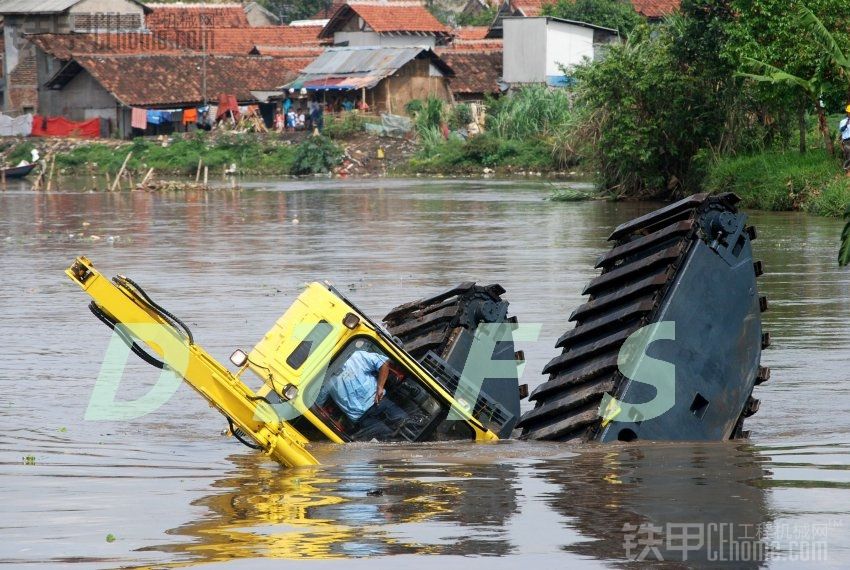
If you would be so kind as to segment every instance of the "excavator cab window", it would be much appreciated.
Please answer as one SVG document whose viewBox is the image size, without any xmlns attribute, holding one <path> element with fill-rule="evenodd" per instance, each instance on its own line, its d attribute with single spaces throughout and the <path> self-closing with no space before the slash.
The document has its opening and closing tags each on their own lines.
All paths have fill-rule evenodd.
<svg viewBox="0 0 850 570">
<path fill-rule="evenodd" d="M 447 406 L 443 404 L 407 370 L 389 357 L 370 338 L 354 338 L 332 361 L 323 377 L 311 411 L 342 438 L 349 441 L 421 441 L 428 438 L 447 411 Z M 389 370 L 384 396 L 379 404 L 373 403 L 378 377 L 385 364 Z"/>
</svg>

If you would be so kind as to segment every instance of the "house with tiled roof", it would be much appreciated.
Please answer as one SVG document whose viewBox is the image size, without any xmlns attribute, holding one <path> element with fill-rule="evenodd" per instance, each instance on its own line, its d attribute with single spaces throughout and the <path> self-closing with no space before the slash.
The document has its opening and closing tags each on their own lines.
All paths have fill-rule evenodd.
<svg viewBox="0 0 850 570">
<path fill-rule="evenodd" d="M 47 33 L 90 32 L 94 30 L 113 31 L 136 31 L 144 28 L 146 17 L 151 10 L 137 0 L 0 0 L 0 16 L 3 20 L 4 39 L 2 104 L 5 112 L 15 114 L 35 111 L 37 104 L 37 71 L 34 48 L 25 39 L 26 34 Z"/>
<path fill-rule="evenodd" d="M 332 16 L 320 34 L 320 38 L 332 39 L 334 46 L 422 46 L 433 47 L 445 43 L 450 37 L 450 30 L 435 18 L 422 3 L 401 1 L 356 1 L 342 5 Z"/>
<path fill-rule="evenodd" d="M 489 28 L 483 27 L 462 27 L 454 29 L 451 41 L 445 46 L 437 48 L 437 52 L 456 74 L 448 81 L 455 100 L 462 101 L 482 101 L 486 96 L 499 94 L 503 62 L 503 41 L 499 38 L 487 38 Z"/>
<path fill-rule="evenodd" d="M 498 95 L 501 91 L 499 84 L 502 76 L 503 56 L 501 47 L 486 49 L 464 46 L 438 49 L 438 53 L 443 61 L 453 70 L 454 74 L 449 80 L 449 86 L 456 101 L 480 101 L 489 95 Z"/>
<path fill-rule="evenodd" d="M 221 54 L 211 57 L 198 53 L 157 52 L 152 53 L 74 54 L 54 75 L 45 81 L 39 103 L 42 114 L 63 116 L 75 121 L 99 116 L 110 125 L 110 130 L 121 137 L 131 134 L 131 120 L 132 108 L 156 109 L 193 108 L 217 100 L 222 93 L 235 95 L 240 103 L 258 102 L 258 93 L 271 91 L 296 76 L 304 61 L 296 58 L 268 56 Z"/>
</svg>

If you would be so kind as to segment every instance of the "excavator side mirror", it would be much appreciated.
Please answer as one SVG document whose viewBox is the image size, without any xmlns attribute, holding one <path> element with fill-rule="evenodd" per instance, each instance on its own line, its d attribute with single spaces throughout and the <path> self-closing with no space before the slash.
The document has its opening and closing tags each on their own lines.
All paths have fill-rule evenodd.
<svg viewBox="0 0 850 570">
<path fill-rule="evenodd" d="M 231 363 L 240 368 L 246 364 L 248 360 L 248 356 L 242 349 L 237 349 L 231 354 L 230 359 Z"/>
</svg>

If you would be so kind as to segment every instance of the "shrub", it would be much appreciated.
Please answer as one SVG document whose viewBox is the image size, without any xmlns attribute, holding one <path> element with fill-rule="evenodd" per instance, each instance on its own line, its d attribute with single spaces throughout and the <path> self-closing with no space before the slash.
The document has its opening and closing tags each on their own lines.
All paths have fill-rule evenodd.
<svg viewBox="0 0 850 570">
<path fill-rule="evenodd" d="M 354 111 L 343 111 L 340 115 L 328 117 L 324 126 L 323 134 L 332 139 L 343 139 L 349 137 L 363 130 L 363 125 L 367 122 L 361 113 Z"/>
<path fill-rule="evenodd" d="M 31 141 L 25 141 L 15 145 L 13 149 L 8 154 L 6 158 L 7 163 L 13 166 L 22 161 L 22 160 L 31 161 L 32 159 L 32 152 L 36 147 Z"/>
<path fill-rule="evenodd" d="M 323 173 L 328 173 L 342 161 L 343 151 L 335 143 L 325 136 L 314 136 L 296 146 L 291 165 L 291 173 L 297 175 L 303 175 Z"/>
<path fill-rule="evenodd" d="M 488 102 L 488 129 L 495 132 L 499 137 L 517 140 L 551 136 L 568 126 L 571 118 L 571 106 L 569 92 L 564 89 L 555 89 L 537 85 L 524 87 L 505 97 Z"/>
<path fill-rule="evenodd" d="M 449 119 L 449 127 L 456 130 L 459 129 L 464 128 L 471 123 L 473 119 L 472 112 L 470 105 L 465 103 L 461 103 L 454 106 L 452 109 Z"/>
<path fill-rule="evenodd" d="M 642 19 L 629 2 L 618 0 L 559 0 L 553 3 L 546 3 L 543 8 L 544 15 L 565 19 L 590 23 L 599 26 L 617 29 L 622 35 L 627 35 L 641 23 Z"/>
<path fill-rule="evenodd" d="M 407 103 L 405 107 L 407 114 L 413 117 L 417 133 L 420 134 L 428 129 L 439 128 L 444 119 L 445 113 L 445 101 L 434 97 L 430 97 L 425 100 L 412 100 Z"/>
</svg>

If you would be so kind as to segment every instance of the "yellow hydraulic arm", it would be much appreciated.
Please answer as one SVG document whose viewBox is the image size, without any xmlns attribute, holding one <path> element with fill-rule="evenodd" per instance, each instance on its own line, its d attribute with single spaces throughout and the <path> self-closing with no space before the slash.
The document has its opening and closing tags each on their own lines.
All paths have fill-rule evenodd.
<svg viewBox="0 0 850 570">
<path fill-rule="evenodd" d="M 121 326 L 135 341 L 144 343 L 163 360 L 165 364 L 197 391 L 214 407 L 232 421 L 232 425 L 251 438 L 267 455 L 284 465 L 292 467 L 319 464 L 304 447 L 308 440 L 290 425 L 279 418 L 275 410 L 265 398 L 259 396 L 207 352 L 195 344 L 188 329 L 181 331 L 175 324 L 178 320 L 157 305 L 129 279 L 120 276 L 115 278 L 114 283 L 97 271 L 86 257 L 79 257 L 65 273 L 93 298 L 93 312 L 110 325 Z"/>
</svg>

